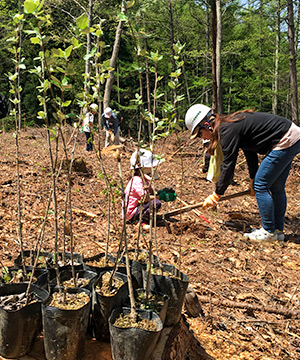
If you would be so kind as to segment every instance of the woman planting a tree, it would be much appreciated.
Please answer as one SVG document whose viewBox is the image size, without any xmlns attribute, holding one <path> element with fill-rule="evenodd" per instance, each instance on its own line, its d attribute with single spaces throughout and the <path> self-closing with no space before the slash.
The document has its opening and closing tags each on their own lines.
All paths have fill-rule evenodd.
<svg viewBox="0 0 300 360">
<path fill-rule="evenodd" d="M 247 161 L 251 184 L 252 195 L 255 194 L 262 223 L 262 227 L 244 235 L 248 238 L 254 240 L 284 240 L 284 218 L 286 210 L 286 199 L 285 186 L 290 170 L 293 159 L 300 151 L 300 128 L 286 118 L 276 115 L 248 110 L 236 112 L 226 116 L 212 113 L 211 108 L 201 104 L 196 104 L 189 108 L 185 117 L 185 124 L 192 134 L 192 138 L 201 137 L 210 141 L 208 152 L 213 155 L 219 143 L 223 153 L 223 161 L 221 167 L 221 173 L 214 192 L 204 200 L 203 207 L 207 208 L 216 206 L 220 198 L 226 190 L 233 175 L 238 155 L 239 149 L 243 150 Z M 266 155 L 258 166 L 258 154 Z"/>
</svg>

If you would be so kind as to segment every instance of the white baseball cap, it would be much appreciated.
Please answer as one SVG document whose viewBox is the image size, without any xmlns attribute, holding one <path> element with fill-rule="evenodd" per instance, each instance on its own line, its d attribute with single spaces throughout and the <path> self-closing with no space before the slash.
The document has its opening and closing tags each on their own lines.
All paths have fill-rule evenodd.
<svg viewBox="0 0 300 360">
<path fill-rule="evenodd" d="M 131 157 L 130 162 L 130 169 L 134 169 L 142 167 L 149 168 L 154 167 L 158 165 L 160 161 L 156 159 L 155 159 L 153 154 L 150 150 L 140 149 L 134 152 Z"/>
<path fill-rule="evenodd" d="M 104 110 L 104 114 L 105 118 L 110 118 L 112 114 L 112 109 L 109 107 L 108 107 Z"/>
<path fill-rule="evenodd" d="M 94 103 L 92 103 L 89 107 L 91 108 L 89 109 L 96 110 L 98 109 L 98 105 Z"/>
</svg>

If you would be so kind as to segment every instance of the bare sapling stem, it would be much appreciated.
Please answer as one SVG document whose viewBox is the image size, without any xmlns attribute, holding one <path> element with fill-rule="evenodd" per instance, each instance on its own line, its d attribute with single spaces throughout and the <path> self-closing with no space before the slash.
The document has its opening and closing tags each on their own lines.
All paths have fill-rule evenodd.
<svg viewBox="0 0 300 360">
<path fill-rule="evenodd" d="M 18 238 L 20 247 L 20 251 L 22 262 L 23 272 L 25 273 L 24 249 L 23 245 L 22 224 L 21 194 L 20 172 L 19 159 L 19 120 L 18 116 L 20 116 L 19 112 L 20 96 L 20 88 L 18 85 L 18 81 L 20 74 L 19 60 L 21 49 L 21 22 L 16 26 L 15 37 L 15 54 L 14 52 L 15 60 L 15 76 L 13 81 L 11 85 L 15 97 L 13 102 L 14 104 L 15 130 L 16 159 L 16 171 L 17 193 L 17 197 L 18 219 Z"/>
<path fill-rule="evenodd" d="M 75 288 L 77 283 L 75 276 L 74 261 L 74 246 L 72 226 L 73 222 L 72 208 L 71 193 L 71 175 L 74 158 L 74 154 L 76 145 L 76 139 L 75 137 L 74 147 L 73 147 L 70 161 L 69 161 L 66 144 L 65 138 L 60 124 L 59 130 L 62 141 L 64 153 L 65 155 L 67 174 L 67 190 L 65 206 L 65 217 L 66 215 L 66 209 L 70 208 L 69 209 L 69 214 L 70 242 L 71 262 L 71 266 L 72 276 L 74 280 Z M 65 230 L 64 232 L 64 251 L 65 249 Z M 65 227 L 65 223 L 64 221 L 64 225 Z M 64 253 L 65 255 L 65 250 Z"/>
<path fill-rule="evenodd" d="M 136 306 L 135 302 L 133 286 L 131 274 L 128 247 L 127 237 L 126 230 L 126 210 L 124 205 L 123 210 L 123 233 L 122 231 L 125 248 L 126 269 L 128 281 L 129 295 L 130 300 L 131 308 L 130 316 L 133 323 L 134 321 L 135 324 L 137 317 Z M 118 163 L 120 179 L 122 192 L 122 200 L 124 204 L 125 202 L 125 192 L 122 172 L 121 163 L 121 157 L 119 152 L 117 149 L 116 155 Z"/>
<path fill-rule="evenodd" d="M 106 188 L 107 198 L 108 203 L 108 207 L 107 222 L 108 220 L 107 227 L 106 240 L 105 259 L 105 263 L 107 263 L 108 259 L 107 255 L 108 255 L 109 242 L 110 238 L 110 232 L 111 212 L 111 195 L 110 190 L 108 177 L 104 166 L 102 156 L 100 144 L 100 138 L 99 136 L 98 144 L 98 148 L 96 152 L 96 156 L 100 164 L 102 173 L 104 180 Z"/>
</svg>

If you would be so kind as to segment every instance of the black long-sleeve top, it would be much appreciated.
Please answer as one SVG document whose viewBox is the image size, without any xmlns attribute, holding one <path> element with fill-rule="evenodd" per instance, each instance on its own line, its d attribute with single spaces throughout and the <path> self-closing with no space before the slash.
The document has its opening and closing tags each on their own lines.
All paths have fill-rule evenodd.
<svg viewBox="0 0 300 360">
<path fill-rule="evenodd" d="M 235 122 L 221 123 L 220 128 L 220 141 L 224 157 L 221 169 L 221 174 L 216 186 L 216 194 L 223 195 L 229 184 L 233 175 L 238 155 L 239 149 L 243 150 L 245 154 L 249 170 L 249 176 L 253 179 L 258 168 L 258 158 L 257 154 L 266 154 L 271 151 L 272 147 L 278 143 L 289 129 L 292 124 L 290 120 L 280 116 L 261 112 L 247 113 L 241 114 L 244 118 Z"/>
<path fill-rule="evenodd" d="M 102 125 L 107 131 L 112 130 L 114 135 L 116 135 L 118 128 L 120 125 L 120 121 L 116 114 L 113 112 L 110 118 L 106 118 L 104 112 L 102 115 Z"/>
</svg>

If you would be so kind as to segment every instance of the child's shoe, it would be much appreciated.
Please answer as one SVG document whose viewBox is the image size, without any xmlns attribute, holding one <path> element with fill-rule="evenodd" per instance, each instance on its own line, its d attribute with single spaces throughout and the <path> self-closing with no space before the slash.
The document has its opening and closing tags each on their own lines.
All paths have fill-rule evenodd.
<svg viewBox="0 0 300 360">
<path fill-rule="evenodd" d="M 150 225 L 145 223 L 140 224 L 142 225 L 142 228 L 143 230 L 148 232 L 150 229 Z"/>
<path fill-rule="evenodd" d="M 278 240 L 277 233 L 273 233 L 269 232 L 263 228 L 259 228 L 261 229 L 255 229 L 250 233 L 245 233 L 244 236 L 249 239 L 251 240 L 266 241 L 273 241 Z"/>
</svg>

